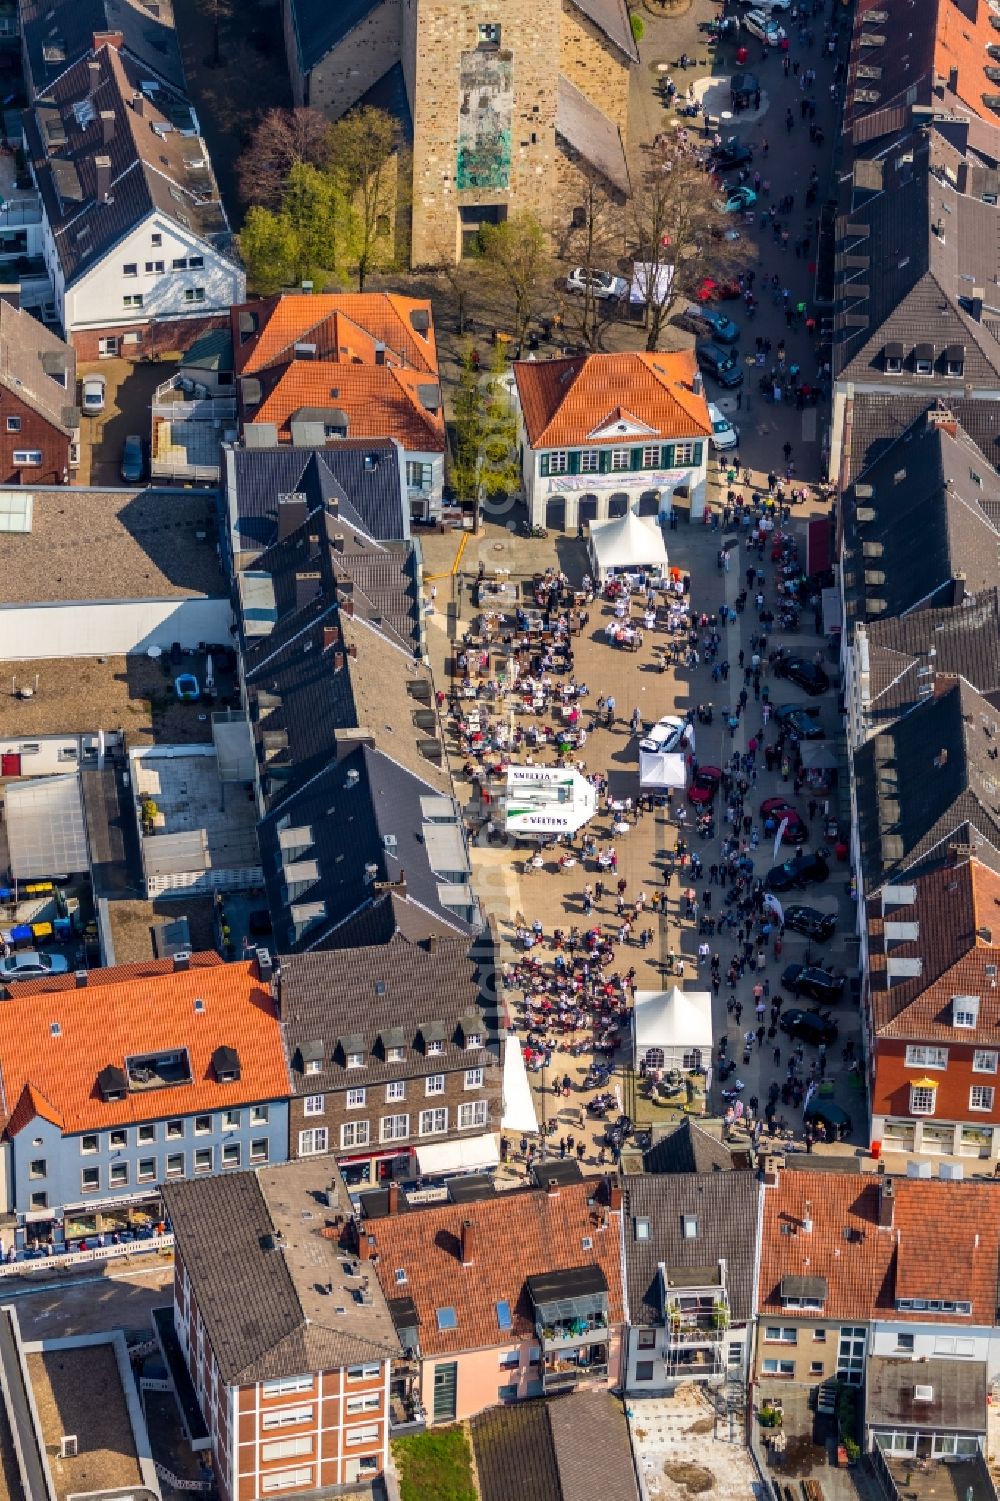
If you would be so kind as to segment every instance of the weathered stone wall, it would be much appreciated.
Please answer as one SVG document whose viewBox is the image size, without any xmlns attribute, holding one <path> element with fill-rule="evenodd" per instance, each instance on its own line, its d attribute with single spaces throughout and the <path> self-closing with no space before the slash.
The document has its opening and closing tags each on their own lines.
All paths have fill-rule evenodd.
<svg viewBox="0 0 1000 1501">
<path fill-rule="evenodd" d="M 627 136 L 630 69 L 626 58 L 570 0 L 562 0 L 561 13 L 559 63 L 561 72 L 595 105 L 619 126 L 623 136 Z"/>
<path fill-rule="evenodd" d="M 313 68 L 309 79 L 308 102 L 311 107 L 322 110 L 331 119 L 338 119 L 401 58 L 403 23 L 403 0 L 384 0 L 330 53 Z"/>
</svg>

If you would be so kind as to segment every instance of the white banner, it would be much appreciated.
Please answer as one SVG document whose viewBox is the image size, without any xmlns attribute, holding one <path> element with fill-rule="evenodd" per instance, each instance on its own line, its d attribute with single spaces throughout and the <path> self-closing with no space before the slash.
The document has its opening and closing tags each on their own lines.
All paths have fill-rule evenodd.
<svg viewBox="0 0 1000 1501">
<path fill-rule="evenodd" d="M 775 914 L 781 924 L 784 925 L 784 916 L 783 909 L 778 899 L 774 894 L 769 892 L 764 895 L 764 905 Z"/>
<path fill-rule="evenodd" d="M 789 823 L 787 814 L 782 820 L 777 830 L 775 839 L 773 855 L 777 862 L 784 835 Z"/>
</svg>

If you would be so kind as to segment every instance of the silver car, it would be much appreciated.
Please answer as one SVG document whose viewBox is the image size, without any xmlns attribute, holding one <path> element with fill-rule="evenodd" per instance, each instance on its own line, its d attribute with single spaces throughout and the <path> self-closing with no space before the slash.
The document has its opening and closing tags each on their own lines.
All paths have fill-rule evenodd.
<svg viewBox="0 0 1000 1501">
<path fill-rule="evenodd" d="M 84 377 L 82 381 L 82 410 L 85 415 L 96 415 L 103 411 L 106 403 L 106 377 L 98 372 Z"/>
<path fill-rule="evenodd" d="M 623 298 L 628 290 L 628 284 L 625 279 L 607 271 L 595 270 L 588 271 L 581 266 L 573 269 L 567 277 L 566 284 L 567 291 L 582 294 L 586 292 L 589 283 L 590 289 L 595 299 L 601 301 L 618 301 Z"/>
<path fill-rule="evenodd" d="M 68 972 L 69 965 L 65 956 L 30 950 L 23 950 L 0 958 L 0 980 L 10 981 L 19 980 L 40 979 Z"/>
</svg>

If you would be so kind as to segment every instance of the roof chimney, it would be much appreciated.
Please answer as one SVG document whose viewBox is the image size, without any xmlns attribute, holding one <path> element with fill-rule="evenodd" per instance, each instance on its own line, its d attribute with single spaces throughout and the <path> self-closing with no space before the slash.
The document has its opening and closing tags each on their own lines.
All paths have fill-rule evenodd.
<svg viewBox="0 0 1000 1501">
<path fill-rule="evenodd" d="M 891 1229 L 893 1225 L 894 1201 L 894 1187 L 893 1180 L 889 1177 L 884 1177 L 879 1182 L 878 1223 L 880 1228 Z"/>
<path fill-rule="evenodd" d="M 134 111 L 139 117 L 143 117 L 145 106 L 145 98 L 140 89 L 133 94 L 132 101 L 132 106 Z"/>
<path fill-rule="evenodd" d="M 102 138 L 103 144 L 107 145 L 113 140 L 115 133 L 116 116 L 114 110 L 102 110 L 100 113 L 100 118 L 102 129 Z"/>
<path fill-rule="evenodd" d="M 191 954 L 190 950 L 179 950 L 173 954 L 173 968 L 174 972 L 182 972 L 187 971 L 190 967 Z"/>
<path fill-rule="evenodd" d="M 88 981 L 88 971 L 85 969 L 79 969 L 75 971 L 75 978 L 76 988 L 86 988 Z"/>
<path fill-rule="evenodd" d="M 352 643 L 348 644 L 347 653 L 350 658 L 356 660 L 358 655 L 356 643 Z M 349 613 L 353 614 L 353 603 Z"/>
<path fill-rule="evenodd" d="M 357 1229 L 358 1243 L 358 1256 L 361 1261 L 370 1261 L 372 1254 L 372 1248 L 368 1234 L 362 1226 L 358 1225 Z"/>
<path fill-rule="evenodd" d="M 950 67 L 948 78 L 948 87 L 950 92 L 956 95 L 958 91 L 959 71 L 957 67 Z"/>
<path fill-rule="evenodd" d="M 325 651 L 338 642 L 340 633 L 337 627 L 333 626 L 324 626 L 322 634 L 322 649 Z"/>
<path fill-rule="evenodd" d="M 95 93 L 101 82 L 101 62 L 96 58 L 91 58 L 88 62 L 88 92 L 91 96 Z"/>
<path fill-rule="evenodd" d="M 967 578 L 965 572 L 956 572 L 952 578 L 953 591 L 952 604 L 953 607 L 959 606 L 963 604 L 966 594 L 966 588 Z"/>
<path fill-rule="evenodd" d="M 96 197 L 99 202 L 106 202 L 110 196 L 111 176 L 111 158 L 105 154 L 94 157 L 94 164 L 96 172 Z"/>
<path fill-rule="evenodd" d="M 549 1197 L 557 1197 L 559 1194 L 559 1184 L 557 1178 L 550 1178 L 546 1180 L 546 1192 Z"/>
<path fill-rule="evenodd" d="M 470 1220 L 465 1220 L 462 1225 L 461 1234 L 461 1259 L 463 1267 L 474 1264 L 475 1254 L 474 1226 Z"/>
<path fill-rule="evenodd" d="M 400 1211 L 400 1190 L 398 1182 L 392 1181 L 388 1185 L 387 1200 L 387 1213 L 390 1215 L 397 1215 Z"/>
<path fill-rule="evenodd" d="M 703 394 L 704 385 L 703 378 L 701 371 L 697 370 L 692 379 L 692 390 L 695 395 L 699 396 Z"/>
<path fill-rule="evenodd" d="M 609 1207 L 614 1212 L 620 1211 L 622 1207 L 622 1190 L 619 1184 L 614 1184 L 610 1186 L 609 1199 Z"/>
<path fill-rule="evenodd" d="M 124 33 L 119 30 L 105 30 L 93 32 L 93 48 L 95 52 L 105 45 L 119 52 L 124 44 Z"/>
</svg>

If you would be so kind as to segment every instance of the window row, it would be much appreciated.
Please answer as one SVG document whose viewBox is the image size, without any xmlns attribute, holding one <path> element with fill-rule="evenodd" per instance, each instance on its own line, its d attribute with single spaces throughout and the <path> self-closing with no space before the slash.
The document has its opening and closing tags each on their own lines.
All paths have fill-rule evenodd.
<svg viewBox="0 0 1000 1501">
<path fill-rule="evenodd" d="M 200 287 L 184 288 L 182 300 L 186 304 L 198 304 L 205 302 L 205 287 Z M 122 303 L 124 310 L 137 310 L 143 308 L 144 300 L 142 292 L 133 294 L 123 294 Z"/>
<path fill-rule="evenodd" d="M 368 1063 L 368 1055 L 363 1051 L 352 1051 L 345 1054 L 345 1067 L 350 1068 L 365 1068 Z M 403 1046 L 390 1046 L 385 1051 L 385 1063 L 401 1063 L 406 1060 L 408 1049 Z M 424 1042 L 422 1051 L 425 1056 L 439 1056 L 444 1054 L 446 1045 L 442 1039 L 431 1039 Z M 327 1065 L 323 1058 L 312 1058 L 304 1061 L 303 1073 L 307 1075 L 321 1073 Z M 465 1051 L 481 1049 L 484 1045 L 483 1034 L 470 1032 L 464 1036 L 464 1047 Z"/>
<path fill-rule="evenodd" d="M 350 1150 L 373 1145 L 372 1123 L 366 1119 L 341 1123 L 339 1150 Z M 298 1156 L 322 1154 L 330 1150 L 330 1133 L 327 1127 L 316 1126 L 300 1130 L 298 1138 Z M 397 1114 L 380 1118 L 379 1127 L 379 1141 L 383 1144 L 404 1141 L 411 1135 L 409 1114 Z M 489 1120 L 487 1100 L 479 1100 L 458 1106 L 457 1129 L 461 1131 L 486 1126 Z M 434 1107 L 420 1112 L 418 1118 L 418 1133 L 421 1137 L 443 1133 L 448 1130 L 449 1112 L 448 1107 Z"/>
<path fill-rule="evenodd" d="M 937 1088 L 928 1082 L 918 1082 L 910 1084 L 910 1114 L 918 1116 L 931 1116 L 935 1115 Z M 970 1089 L 968 1107 L 970 1111 L 989 1113 L 993 1111 L 995 1096 L 994 1086 L 974 1085 Z"/>
<path fill-rule="evenodd" d="M 303 1097 L 303 1113 L 308 1116 L 321 1115 L 325 1112 L 326 1098 L 322 1093 Z M 346 1090 L 346 1109 L 364 1109 L 368 1102 L 368 1090 L 364 1087 Z M 444 1094 L 446 1089 L 446 1074 L 435 1074 L 426 1077 L 424 1092 L 428 1097 Z M 406 1080 L 389 1082 L 385 1087 L 385 1103 L 402 1102 L 406 1097 Z M 483 1087 L 485 1076 L 483 1067 L 464 1070 L 464 1089 L 469 1090 Z"/>
<path fill-rule="evenodd" d="M 704 445 L 699 440 L 666 444 L 657 444 L 629 447 L 582 450 L 554 450 L 540 454 L 540 472 L 543 477 L 567 474 L 597 474 L 634 472 L 701 465 Z"/>
<path fill-rule="evenodd" d="M 200 255 L 193 255 L 188 257 L 173 258 L 171 262 L 171 271 L 179 271 L 200 269 L 204 268 L 204 258 Z M 156 275 L 163 274 L 167 268 L 164 260 L 150 260 L 143 263 L 144 275 Z M 139 262 L 123 263 L 122 273 L 124 278 L 132 279 L 139 275 Z"/>
<path fill-rule="evenodd" d="M 140 1157 L 135 1164 L 127 1160 L 115 1161 L 107 1165 L 106 1187 L 114 1189 L 129 1186 L 134 1166 L 136 1183 L 153 1183 L 166 1179 L 186 1177 L 187 1154 L 183 1152 L 165 1154 L 162 1171 L 157 1157 Z M 243 1145 L 237 1141 L 224 1143 L 220 1149 L 209 1147 L 195 1149 L 191 1155 L 193 1172 L 200 1175 L 213 1172 L 218 1164 L 224 1169 L 234 1169 L 243 1166 Z M 100 1192 L 105 1183 L 104 1170 L 97 1165 L 81 1169 L 81 1188 L 84 1193 Z M 267 1138 L 251 1139 L 248 1155 L 249 1163 L 255 1165 L 269 1162 L 269 1143 Z"/>
<path fill-rule="evenodd" d="M 920 1045 L 910 1045 L 906 1047 L 905 1060 L 907 1066 L 946 1070 L 948 1066 L 949 1052 L 947 1047 Z M 996 1073 L 998 1066 L 998 1051 L 988 1049 L 977 1049 L 973 1051 L 972 1068 L 974 1072 Z"/>
<path fill-rule="evenodd" d="M 95 1155 L 101 1150 L 112 1151 L 125 1149 L 134 1144 L 141 1146 L 155 1143 L 162 1138 L 168 1141 L 183 1139 L 186 1133 L 186 1125 L 191 1122 L 194 1135 L 208 1135 L 214 1131 L 240 1129 L 245 1122 L 242 1110 L 225 1110 L 215 1117 L 209 1114 L 169 1120 L 163 1123 L 148 1123 L 132 1128 L 117 1128 L 107 1132 L 102 1143 L 101 1133 L 85 1133 L 80 1138 L 81 1155 Z M 269 1118 L 269 1106 L 252 1106 L 249 1112 L 249 1122 L 251 1126 L 267 1125 Z"/>
</svg>

